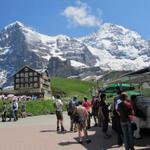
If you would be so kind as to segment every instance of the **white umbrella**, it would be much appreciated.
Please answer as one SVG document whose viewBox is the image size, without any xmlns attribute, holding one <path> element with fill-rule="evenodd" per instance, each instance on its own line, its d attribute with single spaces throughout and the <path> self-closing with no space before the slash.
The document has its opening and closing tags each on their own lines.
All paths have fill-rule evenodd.
<svg viewBox="0 0 150 150">
<path fill-rule="evenodd" d="M 9 94 L 8 93 L 7 98 L 11 98 L 15 96 L 14 94 Z"/>
</svg>

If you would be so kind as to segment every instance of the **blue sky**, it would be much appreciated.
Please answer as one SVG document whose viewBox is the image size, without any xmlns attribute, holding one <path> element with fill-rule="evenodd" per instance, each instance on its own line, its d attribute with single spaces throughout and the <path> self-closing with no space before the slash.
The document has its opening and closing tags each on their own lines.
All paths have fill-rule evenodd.
<svg viewBox="0 0 150 150">
<path fill-rule="evenodd" d="M 38 32 L 49 35 L 53 35 L 64 34 L 69 36 L 76 37 L 83 36 L 95 31 L 100 27 L 102 23 L 107 23 L 105 22 L 121 25 L 127 28 L 135 31 L 142 35 L 142 37 L 146 39 L 150 39 L 150 0 L 0 0 L 0 31 L 5 26 L 12 22 L 16 21 L 16 20 L 20 21 L 26 25 L 30 26 L 36 29 Z"/>
</svg>

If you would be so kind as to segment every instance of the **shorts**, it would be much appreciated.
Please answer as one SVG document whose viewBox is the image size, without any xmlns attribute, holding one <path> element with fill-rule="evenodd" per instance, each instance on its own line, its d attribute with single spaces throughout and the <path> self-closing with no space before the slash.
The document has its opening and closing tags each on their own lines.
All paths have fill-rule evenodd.
<svg viewBox="0 0 150 150">
<path fill-rule="evenodd" d="M 82 122 L 78 123 L 78 128 L 81 132 L 81 130 L 85 130 L 87 126 L 87 122 L 85 121 L 80 121 Z"/>
<path fill-rule="evenodd" d="M 56 111 L 56 114 L 57 120 L 63 120 L 63 115 L 61 111 Z"/>
</svg>

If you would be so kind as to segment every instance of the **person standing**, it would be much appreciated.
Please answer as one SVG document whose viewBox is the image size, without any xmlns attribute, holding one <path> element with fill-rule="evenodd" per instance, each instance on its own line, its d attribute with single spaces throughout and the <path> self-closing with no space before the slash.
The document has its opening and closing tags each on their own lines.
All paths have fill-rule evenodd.
<svg viewBox="0 0 150 150">
<path fill-rule="evenodd" d="M 17 121 L 18 119 L 18 104 L 17 100 L 13 100 L 13 104 L 12 105 L 13 109 L 14 121 Z"/>
<path fill-rule="evenodd" d="M 12 116 L 14 118 L 15 118 L 14 115 L 13 107 L 13 103 L 14 102 L 10 101 L 9 110 L 9 120 L 7 121 L 11 121 Z"/>
<path fill-rule="evenodd" d="M 79 139 L 79 143 L 83 144 L 81 143 L 83 143 L 82 138 L 82 130 L 84 133 L 84 135 L 86 139 L 86 142 L 87 144 L 91 142 L 92 141 L 88 138 L 87 127 L 87 121 L 89 116 L 88 112 L 85 107 L 82 106 L 82 101 L 79 101 L 79 106 L 77 107 L 75 111 L 76 117 L 76 122 L 78 126 Z"/>
<path fill-rule="evenodd" d="M 6 117 L 7 113 L 6 115 L 7 111 L 7 107 L 5 102 L 3 102 L 2 109 L 2 122 L 6 122 Z"/>
<path fill-rule="evenodd" d="M 101 94 L 101 109 L 102 113 L 101 111 L 102 117 L 102 130 L 104 134 L 104 138 L 110 138 L 110 135 L 107 133 L 108 129 L 109 117 L 109 113 L 108 106 L 105 101 L 106 99 L 106 94 L 102 93 L 104 94 Z"/>
<path fill-rule="evenodd" d="M 26 116 L 26 106 L 24 101 L 21 106 L 21 114 L 22 118 L 25 118 Z"/>
<path fill-rule="evenodd" d="M 125 148 L 125 150 L 135 150 L 134 147 L 133 131 L 132 128 L 130 118 L 131 115 L 132 117 L 132 107 L 129 102 L 128 99 L 128 97 L 127 92 L 126 94 L 125 92 L 121 94 L 121 98 L 122 102 L 118 104 L 118 112 L 120 117 L 121 127 L 123 132 L 123 136 Z"/>
<path fill-rule="evenodd" d="M 98 97 L 95 97 L 92 101 L 91 105 L 92 109 L 92 115 L 94 119 L 95 125 L 94 124 L 95 128 L 98 124 L 98 116 L 99 104 L 100 106 L 99 102 Z"/>
<path fill-rule="evenodd" d="M 54 105 L 56 114 L 57 122 L 57 131 L 59 131 L 60 130 L 60 126 L 61 128 L 61 132 L 67 131 L 64 129 L 63 122 L 63 104 L 62 100 L 61 100 L 59 95 L 57 95 L 56 98 Z"/>
<path fill-rule="evenodd" d="M 87 111 L 88 113 L 87 125 L 87 129 L 90 129 L 91 128 L 90 123 L 91 111 L 90 113 L 91 109 L 91 104 L 90 100 L 88 100 L 85 96 L 84 99 L 83 105 Z"/>
<path fill-rule="evenodd" d="M 72 100 L 69 100 L 67 104 L 67 109 L 68 115 L 70 118 L 70 131 L 72 131 L 76 132 L 77 130 L 76 124 L 74 120 L 74 112 L 76 108 L 75 102 L 74 104 Z"/>
<path fill-rule="evenodd" d="M 78 105 L 78 98 L 75 96 L 74 96 L 72 101 L 73 105 L 77 107 Z"/>
<path fill-rule="evenodd" d="M 97 91 L 96 93 L 96 88 L 93 86 L 90 91 L 91 93 L 92 100 L 94 100 L 95 96 L 96 98 Z"/>
<path fill-rule="evenodd" d="M 113 114 L 112 119 L 112 129 L 116 132 L 117 136 L 117 142 L 118 146 L 121 146 L 123 143 L 123 135 L 121 126 L 120 121 L 120 117 L 117 111 L 119 103 L 121 103 L 122 102 L 121 97 L 121 93 L 123 92 L 119 89 L 118 91 L 117 89 L 117 95 L 114 99 L 114 101 L 112 107 Z"/>
</svg>

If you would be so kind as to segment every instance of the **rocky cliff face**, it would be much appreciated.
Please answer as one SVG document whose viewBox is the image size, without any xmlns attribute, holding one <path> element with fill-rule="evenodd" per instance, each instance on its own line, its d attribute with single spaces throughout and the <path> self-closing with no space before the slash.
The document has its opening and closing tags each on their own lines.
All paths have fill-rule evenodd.
<svg viewBox="0 0 150 150">
<path fill-rule="evenodd" d="M 92 55 L 92 54 L 87 47 L 87 46 L 75 39 L 73 39 L 63 35 L 59 35 L 54 37 L 46 36 L 34 31 L 29 27 L 26 26 L 19 22 L 14 22 L 3 29 L 0 33 L 0 86 L 7 81 L 5 80 L 8 79 L 8 80 L 7 84 L 11 80 L 14 73 L 24 65 L 28 65 L 33 68 L 37 69 L 39 68 L 43 68 L 47 67 L 48 64 L 51 57 L 57 57 L 62 61 L 66 60 L 70 60 L 72 68 L 73 67 L 77 67 L 94 66 L 96 62 L 96 56 Z M 72 69 L 69 72 L 69 68 L 68 71 L 70 76 Z M 61 71 L 60 74 L 62 74 Z"/>
<path fill-rule="evenodd" d="M 149 64 L 150 60 L 149 53 L 150 55 L 150 47 L 149 42 L 145 40 L 137 33 L 133 31 L 124 28 L 124 27 L 112 24 L 106 23 L 98 30 L 98 31 L 88 36 L 80 38 L 80 42 L 81 41 L 86 44 L 91 51 L 93 51 L 93 54 L 98 54 L 99 60 L 98 64 L 101 68 L 113 70 L 133 70 L 141 68 Z M 111 59 L 111 64 L 110 62 Z"/>
<path fill-rule="evenodd" d="M 11 80 L 14 73 L 24 65 L 28 65 L 31 67 L 36 69 L 48 67 L 50 72 L 57 72 L 57 75 L 66 76 L 64 77 L 75 75 L 80 77 L 82 76 L 86 77 L 94 74 L 99 75 L 102 73 L 102 70 L 106 71 L 115 70 L 133 70 L 141 68 L 149 65 L 150 59 L 150 42 L 145 40 L 137 33 L 120 26 L 111 24 L 105 24 L 96 32 L 91 34 L 91 35 L 79 38 L 71 38 L 67 36 L 63 35 L 59 35 L 53 37 L 41 34 L 26 26 L 19 22 L 14 22 L 3 29 L 0 33 L 0 86 L 4 85 L 4 83 L 9 84 Z M 50 58 L 57 58 L 57 67 L 52 67 L 51 64 L 52 60 L 54 60 Z M 64 62 L 69 62 L 69 65 L 64 64 Z"/>
</svg>

